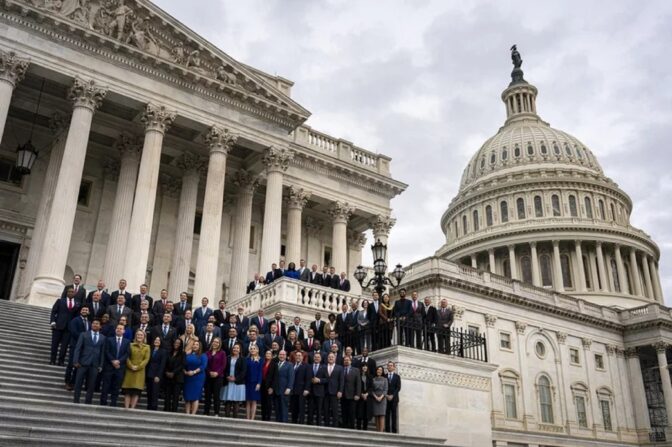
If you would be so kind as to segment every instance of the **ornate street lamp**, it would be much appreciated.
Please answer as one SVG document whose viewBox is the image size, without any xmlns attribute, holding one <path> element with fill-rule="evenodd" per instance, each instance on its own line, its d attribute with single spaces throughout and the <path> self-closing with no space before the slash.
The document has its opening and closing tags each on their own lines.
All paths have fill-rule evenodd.
<svg viewBox="0 0 672 447">
<path fill-rule="evenodd" d="M 385 287 L 388 285 L 395 289 L 399 286 L 405 275 L 405 272 L 400 264 L 397 264 L 393 272 L 388 276 L 386 274 L 387 270 L 387 266 L 385 261 L 387 246 L 378 240 L 371 247 L 374 261 L 373 265 L 374 277 L 370 279 L 364 284 L 366 279 L 367 273 L 363 266 L 358 266 L 354 272 L 354 276 L 360 284 L 363 291 L 372 287 L 381 297 L 385 291 Z"/>
<path fill-rule="evenodd" d="M 29 174 L 37 157 L 38 153 L 32 142 L 33 131 L 38 117 L 42 94 L 44 89 L 45 81 L 44 79 L 41 85 L 35 112 L 33 115 L 33 121 L 31 126 L 30 135 L 27 142 L 22 145 L 18 145 L 16 152 L 17 154 L 15 169 L 21 176 Z"/>
</svg>

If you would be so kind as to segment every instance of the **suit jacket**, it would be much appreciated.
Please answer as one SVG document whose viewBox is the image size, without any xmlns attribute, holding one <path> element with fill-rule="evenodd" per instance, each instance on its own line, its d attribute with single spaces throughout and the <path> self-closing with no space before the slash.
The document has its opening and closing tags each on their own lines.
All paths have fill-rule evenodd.
<svg viewBox="0 0 672 447">
<path fill-rule="evenodd" d="M 304 267 L 302 271 L 300 267 L 297 270 L 299 274 L 299 279 L 302 281 L 306 282 L 310 282 L 310 269 L 306 267 Z"/>
<path fill-rule="evenodd" d="M 74 296 L 75 300 L 80 304 L 80 306 L 85 304 L 86 296 L 86 290 L 83 285 L 80 284 Z M 66 291 L 68 287 L 73 287 L 73 288 L 77 287 L 73 284 L 70 284 L 65 286 L 62 292 L 61 297 L 61 298 L 65 298 L 67 296 Z"/>
<path fill-rule="evenodd" d="M 323 343 L 322 348 L 322 352 L 323 360 L 326 364 L 326 357 L 331 350 L 331 345 L 336 343 L 339 347 L 339 353 L 342 349 L 342 343 L 338 340 L 334 340 L 333 342 L 330 340 L 328 340 Z"/>
<path fill-rule="evenodd" d="M 367 357 L 365 361 L 361 355 L 353 360 L 353 366 L 357 368 L 361 371 L 362 365 L 366 364 L 368 367 L 369 375 L 370 375 L 375 372 L 377 365 L 376 361 L 372 358 L 371 357 Z"/>
<path fill-rule="evenodd" d="M 86 322 L 81 316 L 73 318 L 69 323 L 68 326 L 68 331 L 70 334 L 70 341 L 71 349 L 74 349 L 74 347 L 78 341 L 80 334 L 86 332 L 90 329 L 90 325 L 87 318 Z"/>
<path fill-rule="evenodd" d="M 330 287 L 335 289 L 339 289 L 340 291 L 340 277 L 336 274 L 334 275 L 332 275 L 330 279 Z"/>
<path fill-rule="evenodd" d="M 108 306 L 107 314 L 109 315 L 111 323 L 116 326 L 122 316 L 127 316 L 127 323 L 130 325 L 132 322 L 132 311 L 130 307 L 124 306 L 121 313 L 118 312 L 118 306 L 115 304 Z"/>
<path fill-rule="evenodd" d="M 453 312 L 450 308 L 446 308 L 444 312 L 442 309 L 437 309 L 436 314 L 436 327 L 445 330 L 449 329 L 453 322 Z"/>
<path fill-rule="evenodd" d="M 222 349 L 227 355 L 227 357 L 230 357 L 231 353 L 230 342 L 231 339 L 228 337 L 222 340 Z M 238 338 L 235 338 L 233 344 L 234 346 L 237 342 L 238 343 L 242 344 L 242 340 Z"/>
<path fill-rule="evenodd" d="M 347 334 L 349 326 L 351 314 L 349 311 L 344 318 L 343 313 L 339 313 L 336 318 L 336 331 L 340 338 Z"/>
<path fill-rule="evenodd" d="M 110 306 L 108 305 L 111 304 L 111 297 L 109 293 L 105 290 L 101 291 L 100 303 L 102 303 L 104 307 Z M 87 305 L 92 303 L 93 301 L 93 293 L 99 289 L 95 289 L 94 291 L 89 292 L 86 298 L 85 302 Z"/>
<path fill-rule="evenodd" d="M 264 378 L 262 374 L 262 389 L 274 388 L 276 379 L 277 373 L 278 364 L 276 360 L 271 360 L 267 373 Z M 265 360 L 262 360 L 262 370 L 265 363 Z"/>
<path fill-rule="evenodd" d="M 401 379 L 398 373 L 394 373 L 391 381 L 388 376 L 386 372 L 386 376 L 388 379 L 388 388 L 387 395 L 393 395 L 392 402 L 397 403 L 399 402 L 399 393 L 401 389 Z"/>
<path fill-rule="evenodd" d="M 307 388 L 311 395 L 319 397 L 324 397 L 325 393 L 325 386 L 328 381 L 327 368 L 323 364 L 317 365 L 317 372 L 315 372 L 315 365 L 311 364 L 307 366 L 306 376 Z M 312 379 L 315 378 L 321 379 L 319 383 L 312 383 Z"/>
<path fill-rule="evenodd" d="M 413 309 L 413 300 L 409 304 L 409 320 L 411 321 L 419 327 L 421 327 L 424 321 L 426 316 L 425 311 L 424 304 L 418 300 L 416 303 L 416 310 Z"/>
<path fill-rule="evenodd" d="M 240 324 L 237 323 L 233 325 L 230 323 L 226 323 L 220 327 L 222 329 L 215 327 L 224 337 L 228 337 L 229 333 L 229 330 L 232 328 L 236 329 L 236 331 L 237 337 L 241 338 L 244 336 L 245 332 Z"/>
<path fill-rule="evenodd" d="M 216 326 L 213 329 L 213 333 L 215 337 L 220 337 L 220 338 L 224 335 L 222 334 L 227 334 L 228 331 L 225 331 Z M 202 327 L 198 334 L 199 338 L 206 335 L 206 332 L 207 326 L 203 327 Z"/>
<path fill-rule="evenodd" d="M 182 318 L 176 323 L 175 327 L 178 337 L 182 335 L 186 332 L 187 322 L 184 318 Z M 192 317 L 189 324 L 194 324 L 194 320 Z"/>
<path fill-rule="evenodd" d="M 212 341 L 219 336 L 217 332 L 219 328 L 215 327 L 213 332 L 210 338 L 210 340 L 208 343 L 207 337 L 207 333 L 203 332 L 200 334 L 199 339 L 203 348 L 203 351 L 209 351 L 211 346 Z"/>
<path fill-rule="evenodd" d="M 268 333 L 264 335 L 263 340 L 264 345 L 267 349 L 271 349 L 272 344 L 274 341 L 278 343 L 281 349 L 283 349 L 285 341 L 284 338 L 278 335 L 273 336 L 269 333 Z"/>
<path fill-rule="evenodd" d="M 80 307 L 76 299 L 73 298 L 73 302 L 72 309 L 68 309 L 68 302 L 67 298 L 61 298 L 57 300 L 52 307 L 50 318 L 50 323 L 55 323 L 55 329 L 62 330 L 67 330 L 71 320 L 79 315 Z"/>
<path fill-rule="evenodd" d="M 285 275 L 281 269 L 278 268 L 274 270 L 267 272 L 265 279 L 266 280 L 266 284 L 270 284 L 271 283 L 275 280 Z"/>
<path fill-rule="evenodd" d="M 245 334 L 249 328 L 250 322 L 250 318 L 246 316 L 243 315 L 242 318 L 240 315 L 236 314 L 236 315 L 238 319 L 238 325 L 240 326 L 242 334 Z M 240 331 L 238 335 L 241 335 Z"/>
<path fill-rule="evenodd" d="M 297 339 L 300 341 L 303 341 L 305 337 L 305 330 L 300 326 L 296 326 L 293 324 L 286 328 L 287 332 L 292 331 L 290 330 L 294 329 L 297 335 Z"/>
<path fill-rule="evenodd" d="M 381 306 L 379 301 L 373 301 L 373 300 L 369 303 L 368 310 L 368 318 L 371 323 L 369 323 L 373 326 L 377 325 L 379 317 L 379 313 L 380 309 Z M 378 304 L 373 304 L 376 303 Z"/>
<path fill-rule="evenodd" d="M 342 366 L 336 364 L 333 368 L 332 374 L 330 376 L 328 373 L 328 365 L 324 366 L 327 376 L 325 387 L 326 394 L 331 396 L 335 395 L 339 392 L 343 393 L 344 385 L 344 371 Z"/>
<path fill-rule="evenodd" d="M 354 399 L 355 396 L 359 396 L 361 393 L 361 382 L 360 371 L 358 368 L 350 366 L 348 374 L 345 373 L 345 366 L 343 370 L 344 381 L 343 396 L 346 399 Z"/>
<path fill-rule="evenodd" d="M 309 390 L 309 383 L 307 379 L 308 375 L 308 371 L 310 367 L 306 364 L 302 362 L 297 368 L 295 364 L 292 364 L 292 368 L 294 369 L 294 380 L 292 390 L 292 395 L 303 395 L 304 390 Z"/>
<path fill-rule="evenodd" d="M 312 272 L 311 270 L 308 275 L 309 278 L 308 281 L 313 284 L 322 285 L 323 281 L 323 277 L 321 273 L 317 272 Z"/>
<path fill-rule="evenodd" d="M 258 337 L 256 341 L 255 342 L 259 350 L 259 354 L 262 359 L 263 359 L 264 354 L 266 351 L 266 346 L 263 339 L 259 338 Z M 248 338 L 243 344 L 243 354 L 246 358 L 249 354 L 249 350 L 251 342 Z"/>
<path fill-rule="evenodd" d="M 139 312 L 140 310 L 140 306 L 142 299 L 140 294 L 137 294 L 132 296 L 131 302 L 131 306 L 134 312 Z M 153 299 L 150 295 L 146 294 L 144 297 L 146 301 L 148 301 L 149 304 L 148 309 L 151 313 L 151 311 L 153 307 Z"/>
<path fill-rule="evenodd" d="M 257 289 L 258 282 L 254 281 L 251 281 L 248 285 L 246 289 L 246 294 L 248 294 Z"/>
<path fill-rule="evenodd" d="M 276 333 L 282 337 L 287 339 L 287 333 L 286 329 L 287 329 L 286 325 L 282 320 L 278 321 L 272 318 L 271 323 L 274 322 L 276 323 Z"/>
<path fill-rule="evenodd" d="M 317 339 L 321 342 L 323 342 L 325 338 L 323 333 L 325 325 L 325 321 L 319 320 L 319 326 L 318 328 L 317 320 L 314 321 L 310 323 L 310 328 L 314 330 L 315 338 Z"/>
<path fill-rule="evenodd" d="M 150 359 L 147 365 L 145 374 L 146 380 L 152 380 L 157 377 L 163 380 L 164 373 L 168 355 L 168 351 L 164 349 L 160 349 L 156 350 L 152 349 L 150 352 Z"/>
<path fill-rule="evenodd" d="M 150 311 L 147 312 L 148 318 L 148 323 L 151 327 L 152 326 L 156 323 L 158 323 L 162 322 L 162 317 L 157 317 Z M 132 318 L 132 324 L 133 326 L 137 326 L 141 323 L 141 319 L 142 313 L 140 312 L 134 312 Z"/>
<path fill-rule="evenodd" d="M 393 310 L 393 315 L 395 318 L 406 317 L 410 315 L 411 311 L 410 300 L 406 299 L 399 299 L 394 303 Z"/>
<path fill-rule="evenodd" d="M 104 353 L 105 358 L 103 367 L 105 371 L 112 371 L 114 368 L 111 362 L 117 359 L 120 363 L 120 367 L 123 371 L 126 366 L 126 362 L 130 353 L 130 341 L 123 337 L 118 351 L 117 346 L 116 334 L 106 338 L 105 342 Z"/>
<path fill-rule="evenodd" d="M 172 353 L 167 354 L 167 359 L 165 367 L 165 373 L 172 373 L 173 377 L 168 379 L 178 383 L 183 383 L 184 379 L 185 355 L 183 351 L 176 355 L 172 355 Z"/>
<path fill-rule="evenodd" d="M 154 315 L 155 319 L 158 321 L 162 321 L 162 318 L 165 312 L 165 307 L 162 299 L 157 299 L 154 303 L 150 310 L 150 313 Z M 166 304 L 168 301 L 170 300 L 166 300 Z"/>
<path fill-rule="evenodd" d="M 324 272 L 321 276 L 321 285 L 323 285 L 325 287 L 331 287 L 332 285 L 332 275 L 327 273 L 328 274 L 324 274 Z"/>
<path fill-rule="evenodd" d="M 166 335 L 164 337 L 163 328 L 163 324 L 159 324 L 151 328 L 150 333 L 149 342 L 150 346 L 153 346 L 153 340 L 157 337 L 161 339 L 161 348 L 165 350 L 170 351 L 175 340 L 178 336 L 175 328 L 169 327 Z"/>
<path fill-rule="evenodd" d="M 104 305 L 101 300 L 98 304 L 98 309 L 96 312 L 94 309 L 94 304 L 92 303 L 86 304 L 89 309 L 89 315 L 88 317 L 89 321 L 94 321 L 92 320 L 99 319 L 99 321 L 106 312 L 109 306 Z"/>
<path fill-rule="evenodd" d="M 75 348 L 73 359 L 73 364 L 79 364 L 83 366 L 91 366 L 99 368 L 102 368 L 104 356 L 103 355 L 103 347 L 106 339 L 104 335 L 98 333 L 98 338 L 96 343 L 93 339 L 93 331 L 88 331 L 81 334 L 80 335 Z"/>
<path fill-rule="evenodd" d="M 187 301 L 185 301 L 184 309 L 182 309 L 182 302 L 178 301 L 174 306 L 173 314 L 178 317 L 183 317 L 184 313 L 188 310 L 192 310 L 191 304 Z"/>
<path fill-rule="evenodd" d="M 225 310 L 223 311 L 219 308 L 215 310 L 214 309 L 213 314 L 215 318 L 215 322 L 217 326 L 221 327 L 228 324 L 230 313 Z"/>
<path fill-rule="evenodd" d="M 437 315 L 438 315 L 436 307 L 432 306 L 427 307 L 426 305 L 425 308 L 425 323 L 428 327 L 432 327 L 432 328 L 436 326 L 437 319 Z"/>
<path fill-rule="evenodd" d="M 316 341 L 320 341 L 316 338 L 318 337 L 313 337 L 312 340 L 311 339 L 309 343 L 309 338 L 306 338 L 303 343 L 306 350 L 308 351 L 312 351 Z"/>
<path fill-rule="evenodd" d="M 153 326 L 148 324 L 143 328 L 142 328 L 142 324 L 138 324 L 138 325 L 133 327 L 133 333 L 135 333 L 138 329 L 143 329 L 146 335 L 146 339 L 149 343 L 151 339 L 152 340 L 151 336 L 151 332 L 153 328 Z"/>
<path fill-rule="evenodd" d="M 268 334 L 269 332 L 269 324 L 270 320 L 266 318 L 263 319 L 263 326 L 261 325 L 260 320 L 258 316 L 255 316 L 250 319 L 250 326 L 254 325 L 258 328 L 259 332 L 259 334 Z"/>
<path fill-rule="evenodd" d="M 339 287 L 338 287 L 340 290 L 348 292 L 351 288 L 350 281 L 347 279 L 345 279 L 341 282 L 339 278 Z"/>
<path fill-rule="evenodd" d="M 213 314 L 213 310 L 207 307 L 203 310 L 202 306 L 199 306 L 193 313 L 193 320 L 194 320 L 193 324 L 195 325 L 197 332 L 201 329 L 200 328 L 206 325 L 209 317 Z"/>
<path fill-rule="evenodd" d="M 292 390 L 295 378 L 293 365 L 290 362 L 286 361 L 281 366 L 279 361 L 277 364 L 278 368 L 274 383 L 273 389 L 275 395 L 280 395 L 284 394 L 285 390 L 288 389 Z"/>
<path fill-rule="evenodd" d="M 117 299 L 120 291 L 118 290 L 114 290 L 110 295 L 110 305 L 116 305 L 117 303 Z M 132 296 L 130 292 L 126 291 L 124 291 L 125 301 L 125 306 L 130 307 L 131 307 Z"/>
</svg>

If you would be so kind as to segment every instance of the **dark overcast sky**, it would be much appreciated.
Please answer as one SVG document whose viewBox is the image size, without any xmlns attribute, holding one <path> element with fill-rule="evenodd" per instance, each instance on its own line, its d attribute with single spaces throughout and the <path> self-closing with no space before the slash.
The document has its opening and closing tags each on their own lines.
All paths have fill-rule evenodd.
<svg viewBox="0 0 672 447">
<path fill-rule="evenodd" d="M 391 156 L 393 175 L 411 186 L 391 203 L 398 221 L 390 237 L 390 261 L 407 264 L 434 253 L 445 241 L 438 221 L 458 188 L 460 176 L 470 157 L 504 122 L 505 110 L 499 96 L 510 80 L 510 45 L 517 42 L 524 61 L 525 78 L 539 88 L 538 113 L 554 127 L 574 135 L 595 153 L 606 174 L 633 198 L 632 224 L 650 234 L 662 250 L 660 271 L 667 300 L 672 303 L 672 107 L 672 1 L 463 2 L 445 1 L 329 1 L 263 0 L 252 1 L 158 0 L 156 4 L 238 60 L 295 82 L 292 97 L 314 114 L 307 123 L 315 128 L 349 140 L 362 147 Z"/>
</svg>

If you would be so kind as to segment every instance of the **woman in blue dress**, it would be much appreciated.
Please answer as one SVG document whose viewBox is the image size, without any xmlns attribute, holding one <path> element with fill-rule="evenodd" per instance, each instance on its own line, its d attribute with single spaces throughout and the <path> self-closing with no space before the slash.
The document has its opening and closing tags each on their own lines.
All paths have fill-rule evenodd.
<svg viewBox="0 0 672 447">
<path fill-rule="evenodd" d="M 258 346 L 254 345 L 250 347 L 249 357 L 247 360 L 246 396 L 246 416 L 248 420 L 255 420 L 257 402 L 261 401 L 261 396 L 260 392 L 262 379 L 262 368 L 263 364 L 260 358 Z"/>
<path fill-rule="evenodd" d="M 227 386 L 221 390 L 221 400 L 226 402 L 225 409 L 225 417 L 229 417 L 236 418 L 238 413 L 240 403 L 246 401 L 246 387 L 247 359 L 241 356 L 241 345 L 237 342 L 231 349 L 228 368 L 228 373 L 226 379 Z"/>
<path fill-rule="evenodd" d="M 300 275 L 299 276 L 299 272 L 296 269 L 295 264 L 294 262 L 290 262 L 288 266 L 288 267 L 287 271 L 286 269 L 283 276 L 298 280 Z"/>
<path fill-rule="evenodd" d="M 202 394 L 205 381 L 205 373 L 207 366 L 207 355 L 202 353 L 201 345 L 199 341 L 193 341 L 192 345 L 186 351 L 184 374 L 184 383 L 183 394 L 186 414 L 196 414 L 198 410 L 199 400 Z"/>
</svg>

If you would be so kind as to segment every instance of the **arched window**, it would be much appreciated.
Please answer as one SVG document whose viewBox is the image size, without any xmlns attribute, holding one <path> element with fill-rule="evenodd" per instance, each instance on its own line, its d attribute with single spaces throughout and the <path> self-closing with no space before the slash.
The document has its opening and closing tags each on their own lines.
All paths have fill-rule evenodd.
<svg viewBox="0 0 672 447">
<path fill-rule="evenodd" d="M 561 271 L 562 273 L 562 279 L 564 288 L 572 288 L 572 283 L 571 268 L 570 263 L 569 256 L 565 254 L 560 256 Z"/>
<path fill-rule="evenodd" d="M 581 150 L 578 146 L 575 146 L 575 150 L 576 154 L 579 159 L 582 159 L 583 157 Z"/>
<path fill-rule="evenodd" d="M 620 293 L 621 291 L 620 278 L 619 278 L 617 265 L 615 259 L 611 258 L 610 264 L 612 275 L 613 278 L 615 291 Z"/>
<path fill-rule="evenodd" d="M 598 202 L 600 217 L 604 220 L 606 220 L 605 209 L 603 200 L 600 199 Z"/>
<path fill-rule="evenodd" d="M 549 254 L 542 254 L 539 258 L 542 286 L 547 287 L 552 287 L 552 275 L 551 260 Z"/>
<path fill-rule="evenodd" d="M 573 217 L 577 217 L 578 215 L 577 207 L 576 198 L 574 195 L 570 195 L 569 198 L 569 203 L 570 215 Z"/>
<path fill-rule="evenodd" d="M 517 144 L 514 149 L 514 156 L 515 158 L 519 158 L 521 154 L 520 148 Z"/>
<path fill-rule="evenodd" d="M 583 267 L 586 286 L 586 288 L 591 289 L 592 287 L 592 277 L 590 276 L 591 270 L 588 257 L 584 255 L 582 258 L 583 262 Z"/>
<path fill-rule="evenodd" d="M 522 256 L 520 261 L 521 265 L 522 273 L 522 278 L 524 282 L 531 283 L 533 282 L 532 275 L 532 265 L 531 260 L 529 256 Z"/>
<path fill-rule="evenodd" d="M 527 150 L 527 154 L 530 156 L 534 155 L 534 148 L 531 143 L 528 143 Z"/>
<path fill-rule="evenodd" d="M 631 286 L 632 282 L 631 279 L 632 277 L 630 273 L 630 268 L 628 263 L 624 263 L 624 267 L 625 273 L 624 271 L 626 281 L 624 281 L 625 285 L 625 292 L 628 294 L 633 294 Z"/>
<path fill-rule="evenodd" d="M 548 151 L 548 150 L 545 144 L 543 142 L 540 147 L 540 151 L 542 155 L 547 155 Z"/>
<path fill-rule="evenodd" d="M 479 221 L 478 210 L 474 210 L 472 214 L 473 216 L 473 229 L 474 231 L 478 231 L 479 229 Z"/>
<path fill-rule="evenodd" d="M 508 159 L 508 150 L 504 147 L 501 154 L 501 159 L 504 161 Z"/>
<path fill-rule="evenodd" d="M 509 259 L 505 259 L 503 262 L 502 267 L 503 265 L 503 273 L 507 278 L 511 278 L 511 268 Z"/>
<path fill-rule="evenodd" d="M 494 151 L 491 154 L 490 160 L 490 164 L 494 165 L 496 160 L 496 155 Z"/>
<path fill-rule="evenodd" d="M 558 217 L 556 216 L 561 216 L 561 209 L 559 196 L 554 194 L 551 198 L 553 214 L 553 216 Z"/>
<path fill-rule="evenodd" d="M 467 234 L 468 232 L 468 227 L 467 218 L 465 214 L 462 218 L 463 234 Z"/>
<path fill-rule="evenodd" d="M 486 224 L 488 227 L 493 225 L 493 220 L 492 207 L 489 205 L 487 205 L 486 208 Z"/>
<path fill-rule="evenodd" d="M 543 204 L 541 196 L 535 196 L 534 199 L 535 217 L 543 217 Z"/>
<path fill-rule="evenodd" d="M 516 202 L 517 213 L 518 219 L 525 219 L 526 215 L 525 210 L 525 203 L 523 198 L 518 198 Z"/>
<path fill-rule="evenodd" d="M 551 424 L 554 422 L 553 413 L 552 394 L 550 380 L 545 376 L 541 376 L 538 381 L 538 388 L 541 417 L 541 422 Z"/>
<path fill-rule="evenodd" d="M 485 166 L 485 164 L 486 160 L 485 157 L 482 157 L 480 163 L 480 167 L 482 170 Z"/>
<path fill-rule="evenodd" d="M 566 155 L 571 157 L 573 155 L 570 147 L 566 142 L 564 146 L 566 154 Z"/>
<path fill-rule="evenodd" d="M 615 222 L 617 221 L 616 217 L 616 213 L 614 204 L 612 202 L 610 205 L 610 209 L 612 218 L 611 220 Z"/>
<path fill-rule="evenodd" d="M 584 200 L 586 212 L 586 215 L 588 219 L 593 219 L 593 212 L 591 199 L 589 197 L 585 197 Z"/>
<path fill-rule="evenodd" d="M 505 200 L 500 203 L 500 220 L 503 224 L 504 223 L 508 222 L 508 204 Z"/>
<path fill-rule="evenodd" d="M 555 155 L 560 155 L 561 153 L 560 147 L 555 143 L 553 144 L 553 148 Z"/>
</svg>

